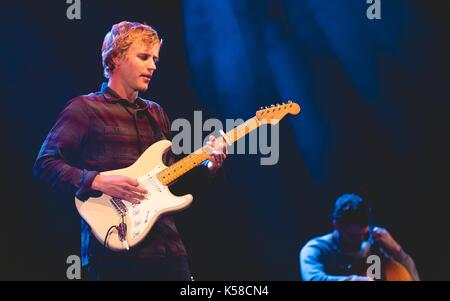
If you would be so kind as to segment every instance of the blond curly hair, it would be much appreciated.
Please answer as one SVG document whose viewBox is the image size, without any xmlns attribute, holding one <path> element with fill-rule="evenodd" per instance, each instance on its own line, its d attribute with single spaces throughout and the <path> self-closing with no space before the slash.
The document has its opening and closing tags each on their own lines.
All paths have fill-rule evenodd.
<svg viewBox="0 0 450 301">
<path fill-rule="evenodd" d="M 157 43 L 161 45 L 162 41 L 158 35 L 157 31 L 149 25 L 136 22 L 123 21 L 113 25 L 110 31 L 105 36 L 102 46 L 102 63 L 104 70 L 104 77 L 109 78 L 115 67 L 113 59 L 123 57 L 133 42 L 140 40 L 149 45 L 152 46 Z"/>
</svg>

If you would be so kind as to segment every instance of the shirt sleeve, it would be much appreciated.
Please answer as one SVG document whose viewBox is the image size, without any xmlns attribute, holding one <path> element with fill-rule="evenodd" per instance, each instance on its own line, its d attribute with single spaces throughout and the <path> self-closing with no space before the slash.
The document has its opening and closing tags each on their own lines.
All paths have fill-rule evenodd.
<svg viewBox="0 0 450 301">
<path fill-rule="evenodd" d="M 76 98 L 68 102 L 64 109 L 59 115 L 55 124 L 48 134 L 41 148 L 34 165 L 34 177 L 41 181 L 51 184 L 51 186 L 74 195 L 81 200 L 85 200 L 92 196 L 100 196 L 101 192 L 90 189 L 95 176 L 100 172 L 78 168 L 76 166 L 81 154 L 83 142 L 88 132 L 89 126 L 89 118 L 86 106 L 80 98 Z"/>
<path fill-rule="evenodd" d="M 303 281 L 346 281 L 351 279 L 351 276 L 340 276 L 330 275 L 326 273 L 325 268 L 323 262 L 323 255 L 321 249 L 317 246 L 308 242 L 302 249 L 299 256 L 300 268 L 300 273 Z"/>
</svg>

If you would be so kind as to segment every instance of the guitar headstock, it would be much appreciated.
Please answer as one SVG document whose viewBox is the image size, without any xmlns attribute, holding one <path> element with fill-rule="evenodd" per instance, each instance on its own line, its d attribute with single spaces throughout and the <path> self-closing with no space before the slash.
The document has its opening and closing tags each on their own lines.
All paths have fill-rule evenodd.
<svg viewBox="0 0 450 301">
<path fill-rule="evenodd" d="M 301 108 L 297 103 L 290 101 L 286 103 L 279 104 L 275 105 L 272 105 L 269 107 L 262 108 L 256 112 L 256 116 L 259 122 L 274 125 L 276 124 L 283 118 L 288 114 L 296 115 L 300 112 Z"/>
</svg>

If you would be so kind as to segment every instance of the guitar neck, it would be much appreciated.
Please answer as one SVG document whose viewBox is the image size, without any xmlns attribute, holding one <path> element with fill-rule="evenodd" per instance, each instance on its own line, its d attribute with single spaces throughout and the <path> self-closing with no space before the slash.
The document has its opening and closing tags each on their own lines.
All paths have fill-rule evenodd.
<svg viewBox="0 0 450 301">
<path fill-rule="evenodd" d="M 168 185 L 173 182 L 177 179 L 203 162 L 208 159 L 211 151 L 209 150 L 207 146 L 204 146 L 189 155 L 168 167 L 157 174 L 158 179 L 160 180 L 163 185 Z M 224 143 L 230 145 L 248 134 L 259 127 L 260 123 L 256 116 L 251 118 L 245 122 L 226 133 L 221 137 L 216 140 L 219 143 Z"/>
</svg>

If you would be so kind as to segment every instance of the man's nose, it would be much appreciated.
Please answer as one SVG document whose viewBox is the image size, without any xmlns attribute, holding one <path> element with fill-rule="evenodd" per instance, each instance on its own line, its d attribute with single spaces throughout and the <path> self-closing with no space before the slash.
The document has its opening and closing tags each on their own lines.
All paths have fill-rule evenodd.
<svg viewBox="0 0 450 301">
<path fill-rule="evenodd" d="M 152 71 L 156 70 L 156 64 L 152 61 L 150 59 L 150 62 L 148 66 L 147 65 L 147 69 L 150 71 Z"/>
</svg>

